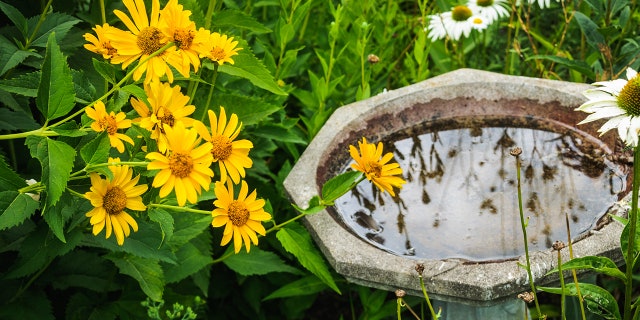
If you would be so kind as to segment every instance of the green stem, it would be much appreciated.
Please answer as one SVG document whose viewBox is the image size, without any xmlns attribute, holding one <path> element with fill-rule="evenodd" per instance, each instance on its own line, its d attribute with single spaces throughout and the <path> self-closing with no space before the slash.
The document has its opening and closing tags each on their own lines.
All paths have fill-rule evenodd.
<svg viewBox="0 0 640 320">
<path fill-rule="evenodd" d="M 202 114 L 200 121 L 205 123 L 205 119 L 207 115 L 207 110 L 209 110 L 211 101 L 215 87 L 215 83 L 217 79 L 218 73 L 218 69 L 219 65 L 218 62 L 214 62 L 214 68 L 212 77 L 211 81 L 211 85 L 208 94 L 205 106 L 205 109 Z"/>
<path fill-rule="evenodd" d="M 426 301 L 432 317 L 433 320 L 438 319 L 438 317 L 432 305 L 428 296 L 422 275 L 419 275 L 419 278 L 422 291 Z"/>
<path fill-rule="evenodd" d="M 231 250 L 230 250 L 222 256 L 218 258 L 213 260 L 212 264 L 216 264 L 223 261 L 224 260 L 234 254 L 235 253 Z"/>
<path fill-rule="evenodd" d="M 208 5 L 206 14 L 205 15 L 205 19 L 204 28 L 206 29 L 210 29 L 212 18 L 213 13 L 216 6 L 216 0 L 210 0 Z"/>
<path fill-rule="evenodd" d="M 516 155 L 517 189 L 518 202 L 519 208 L 520 222 L 523 234 L 524 245 L 526 261 L 526 269 L 528 276 L 530 285 L 534 299 L 536 309 L 539 319 L 543 319 L 540 309 L 535 287 L 534 280 L 531 270 L 530 260 L 528 246 L 528 239 L 526 229 L 526 225 L 524 217 L 522 201 L 521 178 L 521 160 L 519 156 L 520 155 Z"/>
<path fill-rule="evenodd" d="M 131 166 L 146 167 L 149 163 L 150 162 L 140 161 L 124 161 L 120 162 L 109 162 L 91 165 L 88 165 L 82 170 L 87 172 L 94 171 L 93 169 L 103 167 L 109 166 L 126 165 Z"/>
<path fill-rule="evenodd" d="M 628 245 L 625 253 L 626 267 L 625 297 L 624 304 L 624 319 L 627 320 L 631 319 L 632 313 L 631 303 L 633 296 L 633 270 L 635 258 L 635 239 L 637 227 L 638 200 L 640 185 L 640 158 L 640 147 L 634 147 L 634 169 L 632 187 L 631 209 L 629 215 L 628 228 L 629 226 L 628 241 Z"/>
<path fill-rule="evenodd" d="M 148 207 L 153 207 L 167 209 L 177 211 L 196 213 L 210 215 L 213 213 L 210 211 L 203 210 L 188 208 L 189 207 L 184 207 L 169 205 L 161 204 L 151 203 L 146 206 Z"/>
<path fill-rule="evenodd" d="M 40 16 L 36 26 L 33 31 L 31 35 L 26 41 L 24 50 L 27 50 L 30 46 L 46 17 L 46 15 L 50 8 L 53 0 L 49 0 L 46 4 Z"/>
<path fill-rule="evenodd" d="M 300 213 L 300 214 L 282 223 L 275 225 L 267 230 L 266 229 L 266 234 L 270 233 L 271 232 L 276 231 L 280 229 L 286 225 L 299 219 L 307 215 L 307 213 Z"/>
<path fill-rule="evenodd" d="M 577 296 L 580 307 L 581 314 L 582 320 L 586 320 L 586 314 L 582 294 L 579 286 L 579 282 L 577 277 L 577 273 L 575 269 L 571 269 L 574 284 L 576 288 Z M 569 258 L 572 259 L 574 258 L 573 247 L 570 228 L 569 225 L 569 218 L 567 213 L 565 213 L 565 220 L 567 232 L 568 242 L 569 254 Z"/>
<path fill-rule="evenodd" d="M 557 251 L 557 259 L 559 275 L 560 284 L 562 292 L 561 295 L 561 315 L 563 320 L 566 320 L 566 316 L 565 297 L 565 287 L 564 276 L 562 268 L 562 264 L 561 251 L 559 248 Z"/>
</svg>

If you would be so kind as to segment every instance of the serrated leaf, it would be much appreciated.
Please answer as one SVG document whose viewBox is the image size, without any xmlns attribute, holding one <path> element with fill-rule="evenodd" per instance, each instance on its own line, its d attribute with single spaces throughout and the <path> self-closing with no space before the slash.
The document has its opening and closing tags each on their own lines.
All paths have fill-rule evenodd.
<svg viewBox="0 0 640 320">
<path fill-rule="evenodd" d="M 55 34 L 52 33 L 49 38 L 45 59 L 43 63 L 42 72 L 37 94 L 36 103 L 37 107 L 48 120 L 54 119 L 65 115 L 72 110 L 75 104 L 75 93 L 73 79 L 65 57 L 62 53 L 55 39 Z"/>
<path fill-rule="evenodd" d="M 247 79 L 253 84 L 258 87 L 269 91 L 278 95 L 288 95 L 276 83 L 273 77 L 261 61 L 253 55 L 245 41 L 242 50 L 238 52 L 238 55 L 232 57 L 234 64 L 223 64 L 219 66 L 218 71 L 221 72 Z"/>
<path fill-rule="evenodd" d="M 358 179 L 362 177 L 362 173 L 358 171 L 351 171 L 344 173 L 340 174 L 332 178 L 325 183 L 322 188 L 322 200 L 326 203 L 332 202 L 339 198 L 354 187 Z"/>
<path fill-rule="evenodd" d="M 562 266 L 563 271 L 566 270 L 575 270 L 582 269 L 591 270 L 620 279 L 625 282 L 626 276 L 611 259 L 601 256 L 587 256 L 583 257 L 575 258 L 563 263 Z M 558 272 L 559 268 L 555 268 L 547 273 L 551 273 Z"/>
<path fill-rule="evenodd" d="M 14 190 L 14 191 L 26 186 L 27 184 L 24 179 L 11 169 L 4 158 L 4 157 L 0 156 L 0 191 Z"/>
<path fill-rule="evenodd" d="M 579 283 L 580 293 L 584 300 L 589 311 L 608 320 L 621 320 L 620 313 L 616 299 L 606 290 L 596 285 L 585 283 Z M 575 285 L 567 285 L 564 289 L 564 295 L 577 296 L 577 290 Z M 557 294 L 562 294 L 563 292 L 562 288 L 536 287 L 541 291 Z"/>
<path fill-rule="evenodd" d="M 174 221 L 173 217 L 170 213 L 165 210 L 158 208 L 152 208 L 148 210 L 148 215 L 150 220 L 158 223 L 162 232 L 162 242 L 168 241 L 172 237 L 174 228 Z"/>
<path fill-rule="evenodd" d="M 121 91 L 125 92 L 129 95 L 131 95 L 137 98 L 142 101 L 146 102 L 148 97 L 146 93 L 140 86 L 136 85 L 128 85 L 121 88 Z"/>
<path fill-rule="evenodd" d="M 0 111 L 0 128 L 3 128 L 5 130 L 33 130 L 39 128 L 39 125 L 35 122 L 31 116 L 23 112 L 18 112 L 12 111 L 6 108 L 2 108 Z"/>
<path fill-rule="evenodd" d="M 16 226 L 22 223 L 32 215 L 39 206 L 39 203 L 28 195 L 20 193 L 16 191 L 2 191 L 0 194 L 0 211 L 2 212 L 0 216 L 0 230 L 2 230 Z"/>
<path fill-rule="evenodd" d="M 23 74 L 15 78 L 4 80 L 0 80 L 0 89 L 13 93 L 21 95 L 28 97 L 36 97 L 38 92 L 38 85 L 40 81 L 41 75 L 41 71 L 31 72 L 32 73 Z"/>
<path fill-rule="evenodd" d="M 575 19 L 586 38 L 588 43 L 593 47 L 598 50 L 598 44 L 605 44 L 605 40 L 603 35 L 598 31 L 598 26 L 588 17 L 581 12 L 577 10 L 574 14 Z"/>
<path fill-rule="evenodd" d="M 18 9 L 4 2 L 0 1 L 0 9 L 13 23 L 22 34 L 24 39 L 26 38 L 27 32 L 27 20 Z"/>
<path fill-rule="evenodd" d="M 228 114 L 234 113 L 237 114 L 244 126 L 253 125 L 266 120 L 268 116 L 284 108 L 283 107 L 268 103 L 261 99 L 233 94 L 219 93 L 221 94 L 214 94 L 212 106 L 223 106 Z"/>
<path fill-rule="evenodd" d="M 279 125 L 266 124 L 261 126 L 256 130 L 252 132 L 254 135 L 277 141 L 284 142 L 288 142 L 300 144 L 307 144 L 308 142 L 295 130 Z"/>
<path fill-rule="evenodd" d="M 257 275 L 264 275 L 273 272 L 282 272 L 298 274 L 299 270 L 286 264 L 279 256 L 272 252 L 262 250 L 257 247 L 253 247 L 249 253 L 242 251 L 227 258 L 222 262 L 228 267 L 237 273 L 244 276 Z"/>
<path fill-rule="evenodd" d="M 71 137 L 79 137 L 84 136 L 88 134 L 87 131 L 82 130 L 78 130 L 81 129 L 75 121 L 69 121 L 58 126 L 50 129 L 55 132 L 62 136 Z"/>
<path fill-rule="evenodd" d="M 215 27 L 229 27 L 245 29 L 257 34 L 271 33 L 271 29 L 267 28 L 253 17 L 241 11 L 232 9 L 230 10 L 224 10 L 217 12 L 212 20 Z"/>
<path fill-rule="evenodd" d="M 48 207 L 46 209 L 43 213 L 44 220 L 49 226 L 52 232 L 61 242 L 66 243 L 64 232 L 64 227 L 68 220 L 72 217 L 76 210 L 75 204 L 71 198 L 64 202 L 64 196 L 56 205 Z"/>
<path fill-rule="evenodd" d="M 41 23 L 33 40 L 30 46 L 43 47 L 48 46 L 49 39 L 51 34 L 55 34 L 55 38 L 56 42 L 61 43 L 61 42 L 72 27 L 81 21 L 72 16 L 57 12 L 47 13 L 45 19 Z M 36 26 L 40 21 L 40 15 L 28 19 L 29 30 L 36 30 Z"/>
<path fill-rule="evenodd" d="M 67 185 L 74 161 L 76 152 L 72 147 L 63 142 L 41 137 L 30 136 L 25 140 L 28 145 L 32 156 L 36 158 L 40 161 L 42 168 L 42 182 L 46 187 L 48 205 L 54 205 L 61 196 Z"/>
<path fill-rule="evenodd" d="M 264 298 L 263 301 L 279 298 L 296 297 L 308 295 L 312 294 L 317 293 L 327 288 L 327 285 L 315 276 L 310 274 L 309 276 L 299 279 L 293 282 L 287 284 L 273 292 Z"/>
<path fill-rule="evenodd" d="M 164 276 L 158 260 L 143 258 L 128 254 L 122 255 L 112 253 L 104 256 L 116 265 L 121 273 L 130 276 L 136 280 L 145 294 L 155 301 L 160 301 L 162 298 L 164 286 Z"/>
<path fill-rule="evenodd" d="M 103 78 L 109 82 L 109 83 L 114 84 L 116 83 L 115 74 L 115 68 L 113 64 L 107 63 L 103 61 L 100 61 L 94 58 L 92 58 L 92 63 L 94 67 L 94 68 Z"/>
<path fill-rule="evenodd" d="M 203 252 L 191 243 L 189 242 L 179 248 L 176 254 L 178 263 L 174 265 L 168 265 L 164 266 L 166 281 L 168 283 L 172 283 L 180 281 L 197 272 L 209 265 L 213 263 L 213 259 L 208 252 Z"/>
<path fill-rule="evenodd" d="M 92 83 L 88 79 L 85 75 L 84 71 L 71 70 L 74 88 L 76 102 L 86 105 L 97 99 L 96 90 Z"/>
<path fill-rule="evenodd" d="M 13 43 L 4 37 L 0 35 L 0 66 L 2 66 L 0 69 L 0 76 L 1 76 L 21 63 L 27 58 L 31 56 L 35 56 L 39 57 L 40 55 L 35 52 L 20 49 Z"/>
<path fill-rule="evenodd" d="M 40 320 L 55 320 L 51 303 L 49 299 L 42 289 L 33 289 L 28 291 L 16 300 L 10 301 L 1 308 L 0 309 L 0 319 Z"/>
<path fill-rule="evenodd" d="M 89 142 L 80 149 L 80 155 L 84 161 L 87 165 L 92 164 L 103 163 L 107 162 L 111 146 L 109 139 L 106 132 L 102 132 Z"/>
<path fill-rule="evenodd" d="M 310 236 L 304 227 L 297 223 L 290 223 L 285 228 L 281 229 L 277 232 L 276 236 L 287 252 L 293 254 L 304 267 L 315 275 L 320 279 L 328 286 L 338 293 L 340 292 L 321 254 L 313 244 Z"/>
<path fill-rule="evenodd" d="M 174 232 L 171 238 L 167 243 L 171 246 L 179 246 L 188 242 L 206 229 L 210 227 L 212 220 L 212 215 L 202 215 L 180 212 L 171 212 L 174 219 Z"/>
</svg>

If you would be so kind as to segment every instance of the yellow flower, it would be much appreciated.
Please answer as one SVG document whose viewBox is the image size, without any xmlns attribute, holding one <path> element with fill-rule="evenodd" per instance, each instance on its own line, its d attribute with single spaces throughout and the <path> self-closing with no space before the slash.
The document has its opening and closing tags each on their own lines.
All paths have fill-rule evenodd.
<svg viewBox="0 0 640 320">
<path fill-rule="evenodd" d="M 157 81 L 153 81 L 144 87 L 152 110 L 142 101 L 135 98 L 131 98 L 131 103 L 133 107 L 141 117 L 132 121 L 139 123 L 140 127 L 147 129 L 151 132 L 151 137 L 157 142 L 159 151 L 163 153 L 167 151 L 167 139 L 165 133 L 166 127 L 172 127 L 178 122 L 183 122 L 186 127 L 192 127 L 194 120 L 187 117 L 195 111 L 195 106 L 191 105 L 187 105 L 189 97 L 182 94 L 179 86 L 171 87 L 168 83 L 164 83 Z"/>
<path fill-rule="evenodd" d="M 137 232 L 138 226 L 135 220 L 124 210 L 127 209 L 139 211 L 145 211 L 147 207 L 143 204 L 141 196 L 147 189 L 146 185 L 137 185 L 140 175 L 132 179 L 133 170 L 124 164 L 117 166 L 108 166 L 109 170 L 113 173 L 113 180 L 103 179 L 96 173 L 90 173 L 91 184 L 90 191 L 85 193 L 85 197 L 89 200 L 94 208 L 85 214 L 90 218 L 90 223 L 93 227 L 93 234 L 96 235 L 102 231 L 106 225 L 106 233 L 105 238 L 109 238 L 113 231 L 119 245 L 123 245 L 125 237 L 130 236 L 130 228 Z M 118 158 L 113 159 L 109 157 L 109 162 L 120 162 Z"/>
<path fill-rule="evenodd" d="M 261 221 L 271 220 L 271 215 L 263 210 L 265 203 L 264 199 L 256 199 L 256 190 L 248 195 L 248 186 L 246 182 L 242 180 L 240 191 L 236 200 L 234 194 L 233 186 L 229 180 L 228 189 L 224 183 L 218 181 L 215 185 L 215 192 L 217 199 L 213 202 L 217 208 L 212 211 L 213 220 L 212 227 L 218 227 L 225 226 L 221 243 L 222 246 L 227 245 L 233 236 L 235 253 L 239 252 L 244 241 L 247 253 L 250 251 L 250 242 L 257 246 L 258 242 L 257 233 L 264 236 L 266 231 Z"/>
<path fill-rule="evenodd" d="M 209 45 L 208 50 L 204 56 L 220 65 L 226 62 L 234 64 L 232 56 L 237 55 L 237 51 L 242 50 L 242 48 L 236 48 L 238 41 L 233 41 L 233 37 L 229 38 L 225 35 L 222 35 L 216 32 L 211 33 L 208 41 Z"/>
<path fill-rule="evenodd" d="M 231 114 L 228 124 L 226 116 L 225 109 L 220 106 L 220 117 L 218 118 L 213 111 L 209 110 L 208 114 L 210 122 L 211 134 L 201 122 L 196 122 L 194 125 L 203 139 L 211 142 L 212 146 L 211 152 L 213 157 L 213 161 L 218 162 L 220 170 L 220 182 L 225 183 L 228 175 L 235 184 L 239 183 L 241 177 L 245 178 L 245 168 L 250 168 L 253 163 L 248 154 L 253 145 L 251 141 L 245 139 L 233 141 L 238 135 L 242 126 L 236 114 Z"/>
<path fill-rule="evenodd" d="M 189 77 L 190 67 L 192 64 L 196 72 L 200 65 L 200 61 L 199 54 L 206 52 L 206 43 L 209 37 L 209 31 L 202 28 L 198 31 L 194 22 L 190 20 L 191 11 L 187 10 L 183 10 L 183 6 L 179 4 L 177 0 L 170 0 L 160 13 L 160 28 L 176 46 L 176 50 L 166 55 L 167 62 L 174 67 L 185 77 Z"/>
<path fill-rule="evenodd" d="M 116 148 L 120 153 L 124 152 L 124 145 L 122 139 L 132 145 L 134 144 L 133 140 L 128 136 L 117 131 L 119 129 L 123 129 L 131 127 L 131 120 L 126 119 L 126 115 L 123 111 L 116 114 L 112 111 L 107 113 L 103 102 L 97 101 L 93 108 L 87 108 L 85 111 L 88 117 L 95 120 L 91 125 L 91 127 L 94 131 L 99 132 L 107 131 L 111 146 Z"/>
<path fill-rule="evenodd" d="M 145 83 L 149 82 L 153 79 L 157 79 L 166 74 L 169 82 L 173 82 L 173 74 L 169 66 L 165 60 L 167 54 L 175 50 L 175 47 L 171 47 L 147 61 L 143 62 L 147 57 L 160 49 L 169 42 L 169 38 L 159 29 L 159 0 L 152 0 L 152 9 L 150 17 L 147 15 L 146 8 L 143 0 L 122 0 L 131 15 L 131 19 L 123 12 L 119 10 L 114 10 L 115 14 L 125 25 L 130 31 L 124 31 L 114 27 L 108 34 L 111 44 L 119 54 L 111 59 L 111 63 L 116 64 L 122 63 L 122 68 L 124 69 L 138 59 L 138 67 L 133 75 L 133 79 L 137 81 L 141 78 L 142 74 L 146 72 Z"/>
<path fill-rule="evenodd" d="M 367 143 L 366 138 L 363 137 L 362 142 L 358 142 L 359 146 L 359 152 L 354 146 L 350 145 L 350 154 L 355 161 L 351 166 L 355 170 L 363 172 L 368 180 L 372 181 L 377 188 L 383 191 L 387 191 L 394 197 L 393 187 L 401 188 L 406 181 L 402 178 L 397 176 L 402 174 L 402 170 L 397 162 L 386 164 L 393 158 L 393 154 L 390 152 L 382 156 L 383 150 L 383 146 L 380 141 L 377 146 L 372 143 Z"/>
<path fill-rule="evenodd" d="M 208 142 L 198 146 L 200 140 L 195 129 L 187 129 L 182 122 L 177 122 L 174 127 L 165 126 L 165 131 L 168 144 L 167 155 L 156 152 L 151 152 L 145 156 L 152 161 L 147 166 L 147 170 L 160 170 L 155 176 L 152 186 L 160 189 L 159 196 L 164 198 L 174 189 L 179 206 L 184 206 L 187 200 L 193 204 L 197 203 L 198 196 L 201 192 L 201 188 L 208 190 L 214 173 L 210 168 L 212 161 L 211 146 Z"/>
<path fill-rule="evenodd" d="M 111 46 L 109 38 L 107 34 L 115 28 L 106 23 L 101 26 L 97 25 L 96 24 L 96 28 L 91 28 L 95 31 L 96 35 L 89 33 L 84 34 L 83 36 L 89 43 L 84 45 L 84 48 L 92 52 L 102 55 L 104 59 L 110 59 L 117 55 L 117 50 Z"/>
</svg>

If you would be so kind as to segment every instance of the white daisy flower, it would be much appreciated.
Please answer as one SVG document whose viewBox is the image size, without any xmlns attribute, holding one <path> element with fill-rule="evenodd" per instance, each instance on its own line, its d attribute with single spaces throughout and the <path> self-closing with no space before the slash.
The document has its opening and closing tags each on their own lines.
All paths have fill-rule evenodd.
<svg viewBox="0 0 640 320">
<path fill-rule="evenodd" d="M 433 41 L 446 38 L 447 36 L 454 40 L 458 40 L 463 36 L 468 37 L 472 30 L 484 30 L 487 26 L 487 18 L 478 14 L 473 12 L 469 7 L 462 5 L 453 7 L 451 11 L 435 15 L 430 16 L 429 26 L 428 28 L 429 32 L 428 37 Z"/>
<path fill-rule="evenodd" d="M 590 113 L 590 115 L 578 124 L 582 124 L 602 119 L 609 119 L 598 131 L 603 134 L 612 129 L 616 128 L 621 139 L 629 146 L 636 147 L 638 144 L 638 135 L 640 132 L 640 78 L 634 69 L 628 68 L 626 74 L 627 80 L 619 79 L 592 83 L 598 88 L 588 89 L 583 93 L 589 100 L 574 110 Z"/>
<path fill-rule="evenodd" d="M 540 8 L 542 9 L 550 7 L 551 3 L 551 0 L 525 0 L 529 3 L 527 4 L 532 4 L 537 2 Z M 521 4 L 521 0 L 517 3 Z M 557 2 L 558 2 L 558 0 L 554 0 Z"/>
<path fill-rule="evenodd" d="M 469 0 L 467 5 L 472 11 L 477 13 L 486 17 L 488 25 L 502 17 L 509 16 L 509 12 L 506 7 L 508 4 L 508 0 Z"/>
</svg>

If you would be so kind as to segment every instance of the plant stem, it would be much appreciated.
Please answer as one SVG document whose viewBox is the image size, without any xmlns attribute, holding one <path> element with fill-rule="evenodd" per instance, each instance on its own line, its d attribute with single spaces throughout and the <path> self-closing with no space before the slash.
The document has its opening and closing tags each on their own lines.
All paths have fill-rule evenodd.
<svg viewBox="0 0 640 320">
<path fill-rule="evenodd" d="M 195 209 L 184 207 L 169 205 L 161 204 L 152 203 L 148 204 L 148 207 L 154 207 L 159 208 L 168 209 L 176 211 L 180 211 L 187 212 L 211 215 L 212 212 L 210 211 Z"/>
<path fill-rule="evenodd" d="M 438 319 L 438 315 L 436 314 L 434 309 L 432 305 L 428 296 L 422 275 L 419 274 L 419 278 L 422 291 L 430 311 L 433 320 Z"/>
<path fill-rule="evenodd" d="M 562 265 L 561 250 L 557 250 L 557 259 L 559 276 L 561 291 L 562 289 L 561 298 L 561 316 L 563 320 L 566 320 L 566 316 L 565 297 L 565 287 L 564 276 L 562 268 Z"/>
<path fill-rule="evenodd" d="M 200 120 L 202 121 L 200 122 L 204 122 L 208 112 L 206 111 L 210 109 L 211 98 L 212 100 L 213 92 L 215 87 L 215 83 L 217 79 L 219 63 L 218 62 L 214 62 L 214 68 L 212 77 L 211 81 L 211 85 L 208 94 L 205 106 L 205 110 L 204 110 Z"/>
<path fill-rule="evenodd" d="M 582 294 L 580 289 L 576 270 L 572 268 L 571 272 L 572 272 L 573 279 L 576 289 L 578 300 L 580 307 L 581 314 L 582 320 L 586 320 L 586 316 L 584 304 Z M 565 219 L 567 231 L 568 240 L 569 256 L 570 260 L 574 258 L 572 241 L 570 228 L 569 227 L 569 218 L 567 213 L 565 213 Z"/>
<path fill-rule="evenodd" d="M 631 303 L 633 298 L 633 270 L 635 259 L 635 247 L 637 224 L 638 200 L 640 185 L 640 168 L 637 167 L 640 165 L 640 148 L 636 147 L 634 149 L 634 165 L 632 187 L 631 209 L 629 215 L 628 228 L 629 228 L 627 249 L 625 253 L 626 267 L 626 273 L 624 309 L 623 319 L 630 320 L 632 315 Z"/>
</svg>

